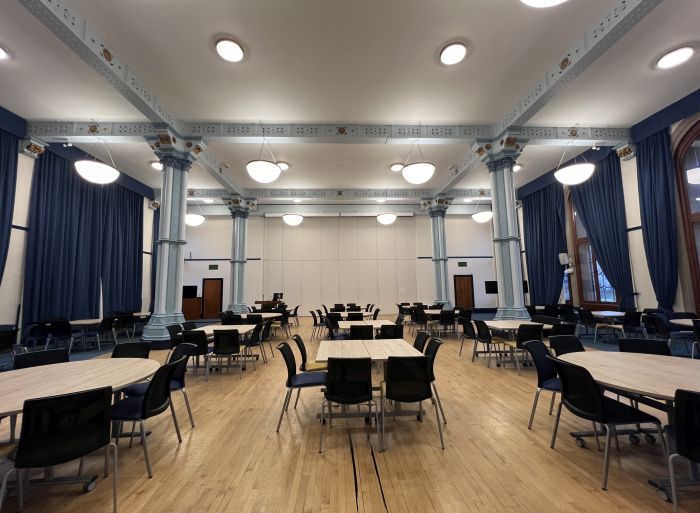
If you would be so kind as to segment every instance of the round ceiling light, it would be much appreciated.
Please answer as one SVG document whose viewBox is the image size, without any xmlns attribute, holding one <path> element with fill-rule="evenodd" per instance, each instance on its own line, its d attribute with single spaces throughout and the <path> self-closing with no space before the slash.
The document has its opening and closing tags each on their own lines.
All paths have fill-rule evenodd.
<svg viewBox="0 0 700 513">
<path fill-rule="evenodd" d="M 689 184 L 696 185 L 700 185 L 700 167 L 695 167 L 697 168 L 693 168 L 686 171 L 687 181 Z"/>
<path fill-rule="evenodd" d="M 301 224 L 304 219 L 302 215 L 296 214 L 284 214 L 282 217 L 284 223 L 290 226 L 297 226 Z"/>
<path fill-rule="evenodd" d="M 657 68 L 662 69 L 670 69 L 683 64 L 692 58 L 695 52 L 693 48 L 686 46 L 668 52 L 659 58 L 656 64 Z"/>
<path fill-rule="evenodd" d="M 515 172 L 519 172 L 524 167 L 520 164 L 515 164 L 512 169 L 514 173 Z"/>
<path fill-rule="evenodd" d="M 420 162 L 407 165 L 401 171 L 403 176 L 406 181 L 412 184 L 417 185 L 423 184 L 431 179 L 435 171 L 435 167 L 432 163 L 426 162 Z"/>
<path fill-rule="evenodd" d="M 472 219 L 476 222 L 481 224 L 489 222 L 493 217 L 493 212 L 489 210 L 489 211 L 476 212 L 472 215 Z"/>
<path fill-rule="evenodd" d="M 10 58 L 10 56 L 6 49 L 1 46 L 0 47 L 0 60 L 6 60 Z"/>
<path fill-rule="evenodd" d="M 282 171 L 287 171 L 290 167 L 290 165 L 288 163 L 284 162 L 277 162 L 277 164 Z"/>
<path fill-rule="evenodd" d="M 463 198 L 463 201 L 466 203 L 472 203 L 474 200 L 474 198 L 473 198 L 467 197 L 469 198 Z"/>
<path fill-rule="evenodd" d="M 242 47 L 236 42 L 231 39 L 219 39 L 216 43 L 215 47 L 218 54 L 224 61 L 235 63 L 239 62 L 243 59 L 244 55 Z"/>
<path fill-rule="evenodd" d="M 293 201 L 294 203 L 298 203 L 297 204 L 302 202 L 304 200 L 301 198 L 294 198 Z"/>
<path fill-rule="evenodd" d="M 593 174 L 595 167 L 593 163 L 581 163 L 579 164 L 575 164 L 559 169 L 554 175 L 556 180 L 565 185 L 578 185 L 588 180 Z"/>
<path fill-rule="evenodd" d="M 386 198 L 377 198 L 375 201 L 378 203 L 385 203 L 387 201 Z"/>
<path fill-rule="evenodd" d="M 185 218 L 185 222 L 187 226 L 195 227 L 199 226 L 203 224 L 205 220 L 205 217 L 199 214 L 186 214 Z"/>
<path fill-rule="evenodd" d="M 403 170 L 404 166 L 403 164 L 399 163 L 395 163 L 390 165 L 390 170 L 393 172 L 400 172 Z"/>
<path fill-rule="evenodd" d="M 121 173 L 111 166 L 94 160 L 80 160 L 75 162 L 74 166 L 79 175 L 84 179 L 95 184 L 108 184 L 116 181 L 120 174 Z"/>
<path fill-rule="evenodd" d="M 150 162 L 150 166 L 155 170 L 158 171 L 163 171 L 163 166 L 161 162 L 156 160 Z"/>
<path fill-rule="evenodd" d="M 455 42 L 449 44 L 443 48 L 440 54 L 440 59 L 441 63 L 447 66 L 458 64 L 464 60 L 468 51 L 467 45 L 461 42 Z"/>
<path fill-rule="evenodd" d="M 264 160 L 252 160 L 246 166 L 247 172 L 251 178 L 260 183 L 270 183 L 275 181 L 280 175 L 282 170 L 281 170 L 280 166 L 272 162 Z"/>
<path fill-rule="evenodd" d="M 531 7 L 540 8 L 546 8 L 556 6 L 564 3 L 569 0 L 521 0 L 522 3 Z"/>
<path fill-rule="evenodd" d="M 377 214 L 377 219 L 380 224 L 385 225 L 389 225 L 393 224 L 396 220 L 398 216 L 394 213 L 383 213 L 378 215 Z"/>
</svg>

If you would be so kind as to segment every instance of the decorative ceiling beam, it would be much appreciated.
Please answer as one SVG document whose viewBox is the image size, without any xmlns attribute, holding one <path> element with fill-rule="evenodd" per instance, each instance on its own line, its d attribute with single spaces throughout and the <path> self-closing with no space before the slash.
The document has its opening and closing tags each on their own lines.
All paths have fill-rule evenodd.
<svg viewBox="0 0 700 513">
<path fill-rule="evenodd" d="M 471 144 L 477 139 L 487 139 L 496 136 L 487 128 L 462 125 L 352 125 L 334 124 L 330 125 L 288 124 L 284 125 L 219 123 L 186 123 L 182 132 L 175 133 L 184 139 L 205 139 L 210 142 L 261 144 L 263 138 L 261 134 L 265 132 L 265 139 L 274 144 L 311 143 L 396 144 L 413 144 L 419 138 L 421 144 Z M 45 121 L 29 121 L 27 135 L 39 138 L 47 142 L 72 143 L 94 142 L 96 136 L 108 143 L 141 142 L 143 138 L 156 136 L 159 127 L 158 123 Z M 524 127 L 520 130 L 531 140 L 530 144 L 590 146 L 594 144 L 612 146 L 629 140 L 628 128 L 586 127 Z M 375 136 L 385 130 L 392 135 L 388 137 Z M 338 133 L 338 127 L 348 129 Z M 334 127 L 334 133 L 328 127 Z"/>
<path fill-rule="evenodd" d="M 181 123 L 163 106 L 157 96 L 146 88 L 143 82 L 139 80 L 125 62 L 118 59 L 103 40 L 92 28 L 86 20 L 82 18 L 62 0 L 18 0 L 30 13 L 89 65 L 102 76 L 136 108 L 152 122 L 165 123 L 177 133 L 182 129 Z"/>
</svg>

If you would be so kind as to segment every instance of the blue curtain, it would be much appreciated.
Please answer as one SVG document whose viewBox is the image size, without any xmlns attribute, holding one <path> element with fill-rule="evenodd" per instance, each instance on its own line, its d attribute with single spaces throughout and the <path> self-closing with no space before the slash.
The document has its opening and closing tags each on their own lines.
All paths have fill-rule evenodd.
<svg viewBox="0 0 700 513">
<path fill-rule="evenodd" d="M 559 302 L 564 275 L 564 267 L 559 263 L 558 254 L 567 252 L 564 196 L 563 187 L 560 183 L 555 183 L 527 196 L 522 199 L 524 223 L 525 246 L 529 285 L 530 303 L 534 305 L 551 305 Z"/>
<path fill-rule="evenodd" d="M 150 306 L 149 311 L 154 313 L 154 306 L 156 282 L 157 259 L 158 255 L 158 245 L 160 218 L 160 209 L 158 208 L 154 210 L 153 221 L 151 255 L 151 283 Z"/>
<path fill-rule="evenodd" d="M 10 133 L 0 130 L 0 282 L 1 282 L 6 262 L 9 247 L 14 206 L 18 156 L 18 138 Z"/>
<path fill-rule="evenodd" d="M 643 239 L 649 271 L 659 308 L 672 310 L 678 283 L 678 259 L 675 190 L 675 172 L 669 132 L 665 129 L 642 140 L 637 145 L 637 170 Z"/>
<path fill-rule="evenodd" d="M 102 188 L 103 200 L 102 269 L 101 277 L 102 281 L 103 311 L 107 313 L 129 311 L 137 312 L 141 310 L 143 269 L 143 196 L 119 186 L 111 185 Z"/>
<path fill-rule="evenodd" d="M 592 247 L 601 268 L 615 290 L 621 308 L 634 308 L 634 292 L 632 282 L 623 190 L 620 163 L 619 159 L 614 151 L 610 151 L 607 156 L 596 164 L 596 171 L 590 179 L 582 184 L 571 187 L 572 197 L 579 216 L 587 232 Z"/>
</svg>

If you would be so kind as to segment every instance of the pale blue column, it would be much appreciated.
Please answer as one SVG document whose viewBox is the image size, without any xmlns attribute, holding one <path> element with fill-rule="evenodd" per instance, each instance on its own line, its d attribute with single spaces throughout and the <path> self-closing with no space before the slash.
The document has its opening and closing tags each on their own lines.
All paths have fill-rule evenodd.
<svg viewBox="0 0 700 513">
<path fill-rule="evenodd" d="M 433 256 L 436 290 L 436 298 L 435 302 L 443 304 L 445 307 L 450 308 L 452 303 L 449 297 L 449 279 L 445 229 L 445 218 L 447 209 L 451 201 L 440 199 L 432 202 L 428 210 L 431 220 L 431 229 L 433 248 Z"/>
<path fill-rule="evenodd" d="M 246 253 L 247 231 L 247 221 L 249 214 L 249 208 L 231 205 L 229 208 L 233 221 L 233 225 L 230 276 L 230 303 L 227 309 L 237 313 L 242 313 L 247 311 L 244 297 Z"/>
<path fill-rule="evenodd" d="M 524 146 L 525 141 L 517 137 L 517 134 L 506 134 L 500 140 L 487 142 L 477 142 L 476 150 L 489 170 L 493 213 L 493 236 L 495 269 L 498 286 L 498 310 L 495 319 L 530 319 L 529 315 L 525 307 L 521 261 L 521 249 L 519 227 L 516 206 L 515 189 L 513 179 L 513 167 Z"/>
<path fill-rule="evenodd" d="M 166 340 L 170 339 L 166 326 L 183 322 L 185 320 L 182 311 L 182 278 L 184 261 L 185 231 L 185 219 L 187 203 L 187 188 L 188 176 L 192 161 L 188 154 L 172 150 L 167 152 L 155 151 L 163 166 L 163 182 L 161 191 L 159 237 L 157 244 L 157 264 L 155 284 L 154 310 L 148 323 L 144 328 L 143 340 Z"/>
</svg>

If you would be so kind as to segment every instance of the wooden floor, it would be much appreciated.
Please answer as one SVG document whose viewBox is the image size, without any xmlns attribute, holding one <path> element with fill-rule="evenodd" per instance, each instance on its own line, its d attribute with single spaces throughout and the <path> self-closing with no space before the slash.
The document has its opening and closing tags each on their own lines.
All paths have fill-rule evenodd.
<svg viewBox="0 0 700 513">
<path fill-rule="evenodd" d="M 672 506 L 660 500 L 646 479 L 666 474 L 660 444 L 632 446 L 625 437 L 620 439 L 620 453 L 612 452 L 609 491 L 600 490 L 603 452 L 577 448 L 568 431 L 590 428 L 564 411 L 557 449 L 548 448 L 553 418 L 547 415 L 548 397 L 543 393 L 532 432 L 526 428 L 536 381 L 534 369 L 526 368 L 520 377 L 512 367 L 486 369 L 484 361 L 470 362 L 471 345 L 467 343 L 460 358 L 458 339 L 452 338 L 441 348 L 436 365 L 437 381 L 448 422 L 445 431 L 446 450 L 441 451 L 433 410 L 422 424 L 410 417 L 387 422 L 387 451 L 380 454 L 375 432 L 369 433 L 361 419 L 335 420 L 322 455 L 318 453 L 320 393 L 316 390 L 303 391 L 298 409 L 290 408 L 278 435 L 274 430 L 284 395 L 285 367 L 280 355 L 244 372 L 240 381 L 237 370 L 211 377 L 206 384 L 202 376 L 188 377 L 188 387 L 197 427 L 190 429 L 181 393 L 174 398 L 184 438 L 179 446 L 168 412 L 148 422 L 153 479 L 147 479 L 141 447 L 121 442 L 119 456 L 119 508 L 125 513 L 184 512 L 418 512 L 499 512 L 669 512 Z M 89 458 L 86 469 L 101 476 L 95 491 L 84 494 L 77 485 L 30 489 L 25 510 L 29 512 L 111 512 L 111 482 L 101 479 L 102 456 Z M 682 512 L 700 511 L 700 490 L 688 489 L 682 496 Z M 317 344 L 310 342 L 309 320 L 302 319 L 301 334 L 308 343 L 310 355 L 315 355 Z M 16 499 L 8 499 L 4 511 L 17 511 Z M 7 438 L 7 425 L 4 421 L 0 437 Z M 77 464 L 65 466 L 64 471 L 77 469 Z"/>
</svg>

